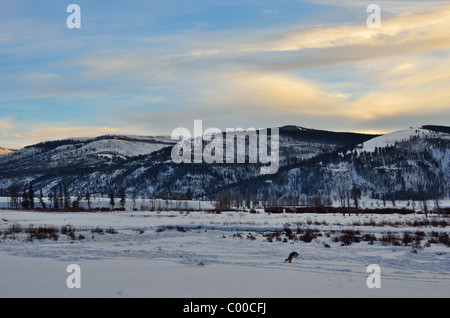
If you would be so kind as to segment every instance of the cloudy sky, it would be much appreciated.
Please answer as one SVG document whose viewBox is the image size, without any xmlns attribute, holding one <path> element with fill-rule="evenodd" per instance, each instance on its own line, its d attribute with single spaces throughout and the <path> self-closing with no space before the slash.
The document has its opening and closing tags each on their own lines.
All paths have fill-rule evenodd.
<svg viewBox="0 0 450 318">
<path fill-rule="evenodd" d="M 450 119 L 450 1 L 352 0 L 250 0 L 182 0 L 136 0 L 130 1 L 54 0 L 1 0 L 0 8 L 0 147 L 18 148 L 41 141 L 71 137 L 117 134 L 157 135 L 170 134 L 176 127 L 185 127 L 193 131 L 194 120 L 202 119 L 204 128 L 271 127 L 290 124 L 311 128 L 340 131 L 385 132 L 426 124 L 449 125 Z M 67 29 L 67 5 L 77 3 L 81 9 L 81 29 Z M 367 28 L 367 5 L 377 3 L 381 9 L 381 29 Z"/>
</svg>

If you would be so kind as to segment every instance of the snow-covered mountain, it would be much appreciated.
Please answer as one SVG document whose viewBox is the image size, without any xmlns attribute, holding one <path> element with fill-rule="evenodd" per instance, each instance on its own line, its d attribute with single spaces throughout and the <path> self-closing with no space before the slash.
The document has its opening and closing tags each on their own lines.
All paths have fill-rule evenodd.
<svg viewBox="0 0 450 318">
<path fill-rule="evenodd" d="M 432 139 L 441 138 L 448 139 L 449 135 L 443 132 L 435 131 L 427 129 L 417 128 L 411 128 L 407 129 L 401 130 L 385 134 L 369 140 L 361 144 L 358 150 L 359 153 L 366 151 L 367 152 L 374 152 L 376 148 L 383 148 L 393 146 L 399 143 L 408 141 L 414 139 L 418 138 L 427 139 Z"/>
<path fill-rule="evenodd" d="M 317 196 L 338 201 L 343 205 L 347 205 L 351 195 L 350 191 L 354 185 L 361 190 L 363 195 L 380 200 L 406 200 L 437 199 L 448 198 L 450 194 L 450 135 L 446 129 L 433 130 L 411 128 L 390 133 L 373 138 L 355 146 L 332 153 L 323 154 L 304 162 L 300 165 L 288 168 L 286 172 L 279 174 L 272 182 L 270 187 L 265 187 L 262 191 L 266 191 L 268 197 L 277 197 L 292 198 L 294 202 L 301 198 Z"/>
<path fill-rule="evenodd" d="M 87 187 L 93 194 L 106 195 L 111 188 L 125 187 L 129 195 L 134 192 L 137 196 L 184 197 L 188 193 L 194 197 L 204 199 L 215 197 L 222 191 L 241 198 L 250 194 L 259 200 L 298 201 L 307 197 L 320 197 L 341 201 L 355 183 L 366 196 L 388 199 L 393 196 L 399 199 L 435 195 L 449 197 L 448 181 L 450 177 L 450 136 L 445 129 L 427 129 L 423 128 L 402 130 L 384 135 L 372 135 L 316 130 L 292 125 L 280 127 L 279 168 L 277 173 L 272 175 L 260 175 L 260 164 L 225 164 L 187 163 L 175 164 L 171 158 L 171 151 L 175 143 L 168 137 L 108 136 L 93 138 L 81 138 L 39 143 L 10 154 L 0 157 L 0 194 L 8 195 L 10 186 L 15 185 L 19 190 L 32 182 L 34 187 L 42 187 L 47 194 L 56 186 L 65 184 L 73 195 L 85 192 Z"/>
<path fill-rule="evenodd" d="M 108 135 L 94 138 L 75 138 L 63 140 L 44 142 L 31 146 L 25 148 L 0 159 L 0 163 L 4 169 L 12 164 L 14 165 L 16 170 L 34 168 L 56 168 L 82 164 L 88 166 L 103 163 L 112 163 L 116 161 L 125 160 L 137 156 L 148 155 L 165 147 L 173 145 L 173 143 L 168 137 L 148 137 Z"/>
<path fill-rule="evenodd" d="M 168 137 L 152 137 L 108 135 L 94 138 L 74 138 L 63 140 L 44 142 L 30 146 L 4 156 L 0 157 L 1 176 L 0 183 L 0 189 L 7 189 L 13 184 L 20 186 L 30 182 L 42 185 L 48 189 L 68 176 L 75 176 L 94 173 L 99 169 L 109 166 L 116 166 L 133 158 L 141 156 L 147 156 L 164 148 L 172 146 L 174 142 Z"/>
</svg>

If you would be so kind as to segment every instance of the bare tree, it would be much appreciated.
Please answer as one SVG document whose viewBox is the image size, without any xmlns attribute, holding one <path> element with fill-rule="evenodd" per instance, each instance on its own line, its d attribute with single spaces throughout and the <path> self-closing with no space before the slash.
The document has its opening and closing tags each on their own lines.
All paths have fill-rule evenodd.
<svg viewBox="0 0 450 318">
<path fill-rule="evenodd" d="M 91 196 L 88 186 L 86 189 L 85 198 L 87 202 L 88 208 L 88 210 L 91 210 Z"/>
<path fill-rule="evenodd" d="M 133 191 L 132 194 L 132 210 L 135 211 L 136 211 L 137 207 L 136 209 L 136 199 L 137 195 L 136 191 Z"/>
</svg>

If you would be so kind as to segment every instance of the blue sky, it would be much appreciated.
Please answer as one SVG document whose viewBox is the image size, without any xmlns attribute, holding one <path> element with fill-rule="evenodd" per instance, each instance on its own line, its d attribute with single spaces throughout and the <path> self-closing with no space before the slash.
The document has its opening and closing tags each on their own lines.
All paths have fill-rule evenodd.
<svg viewBox="0 0 450 318">
<path fill-rule="evenodd" d="M 270 127 L 292 124 L 313 128 L 343 131 L 384 132 L 425 124 L 449 124 L 450 96 L 447 91 L 450 83 L 450 11 L 447 1 L 378 1 L 382 11 L 382 28 L 370 29 L 366 26 L 368 0 L 271 1 L 99 1 L 3 0 L 0 4 L 0 147 L 18 148 L 41 141 L 79 136 L 93 136 L 105 134 L 134 134 L 145 135 L 168 134 L 177 127 L 193 128 L 194 119 L 202 119 L 204 128 Z M 81 29 L 68 29 L 66 8 L 73 2 L 81 7 Z"/>
</svg>

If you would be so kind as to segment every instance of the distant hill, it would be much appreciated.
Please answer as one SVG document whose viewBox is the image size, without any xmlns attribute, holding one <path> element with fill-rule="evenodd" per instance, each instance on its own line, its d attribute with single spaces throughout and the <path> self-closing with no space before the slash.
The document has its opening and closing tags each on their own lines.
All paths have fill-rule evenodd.
<svg viewBox="0 0 450 318">
<path fill-rule="evenodd" d="M 432 125 L 426 125 L 422 126 L 423 129 L 427 129 L 433 131 L 442 132 L 450 134 L 450 126 L 446 126 Z"/>
<path fill-rule="evenodd" d="M 365 134 L 350 132 L 337 132 L 321 130 L 306 128 L 298 126 L 291 125 L 287 125 L 280 128 L 280 134 L 291 137 L 304 142 L 322 143 L 327 144 L 332 144 L 340 146 L 346 146 L 358 144 L 375 137 L 380 136 L 375 134 Z"/>
<path fill-rule="evenodd" d="M 15 151 L 16 150 L 8 149 L 0 147 L 0 156 L 6 155 L 11 153 Z"/>
<path fill-rule="evenodd" d="M 189 193 L 189 197 L 206 200 L 214 198 L 221 192 L 229 193 L 233 197 L 242 199 L 250 195 L 260 201 L 265 200 L 292 202 L 296 203 L 308 197 L 321 197 L 336 201 L 349 201 L 348 191 L 355 185 L 367 196 L 387 200 L 395 199 L 444 198 L 450 197 L 450 134 L 446 133 L 448 127 L 438 126 L 428 127 L 433 129 L 406 129 L 382 135 L 376 135 L 318 130 L 294 125 L 280 127 L 279 168 L 276 174 L 260 175 L 261 163 L 249 164 L 230 163 L 226 164 L 188 163 L 175 164 L 171 158 L 171 151 L 175 142 L 168 137 L 121 136 L 102 136 L 94 138 L 73 138 L 64 140 L 40 143 L 0 157 L 0 195 L 8 195 L 12 184 L 22 190 L 31 181 L 35 187 L 41 187 L 46 195 L 55 188 L 65 184 L 72 195 L 85 193 L 87 187 L 93 195 L 106 196 L 110 188 L 117 190 L 124 186 L 129 197 L 134 193 L 139 197 L 183 198 Z"/>
</svg>

